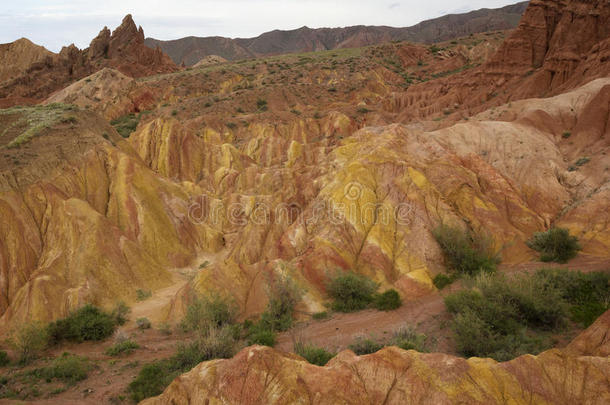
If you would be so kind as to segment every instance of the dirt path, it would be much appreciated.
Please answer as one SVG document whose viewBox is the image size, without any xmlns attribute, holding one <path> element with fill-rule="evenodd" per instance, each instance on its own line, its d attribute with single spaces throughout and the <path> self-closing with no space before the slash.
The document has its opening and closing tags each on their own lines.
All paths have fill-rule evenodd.
<svg viewBox="0 0 610 405">
<path fill-rule="evenodd" d="M 370 336 L 380 340 L 388 340 L 394 331 L 404 326 L 414 326 L 418 332 L 427 334 L 429 336 L 439 336 L 433 347 L 434 351 L 453 352 L 452 344 L 447 337 L 447 328 L 450 317 L 445 308 L 442 295 L 437 293 L 421 299 L 405 302 L 402 307 L 394 311 L 382 312 L 375 310 L 367 310 L 349 314 L 333 314 L 330 318 L 319 321 L 309 321 L 298 325 L 290 331 L 283 333 L 279 336 L 276 348 L 286 351 L 292 351 L 294 342 L 299 340 L 332 350 L 343 350 L 359 336 Z"/>
<path fill-rule="evenodd" d="M 223 259 L 226 254 L 225 250 L 214 254 L 208 253 L 199 255 L 193 265 L 182 268 L 177 268 L 170 270 L 172 277 L 172 284 L 165 288 L 153 292 L 152 296 L 142 301 L 134 303 L 131 307 L 130 320 L 126 326 L 127 330 L 136 327 L 136 319 L 146 317 L 154 324 L 166 321 L 168 307 L 172 301 L 176 296 L 200 270 L 202 264 L 207 262 L 208 267 Z"/>
<path fill-rule="evenodd" d="M 438 293 L 416 300 L 404 302 L 403 306 L 396 311 L 384 312 L 368 310 L 350 314 L 335 314 L 326 320 L 305 322 L 279 336 L 276 348 L 286 351 L 292 351 L 294 342 L 301 341 L 334 350 L 343 350 L 359 336 L 372 336 L 379 340 L 386 340 L 391 336 L 392 332 L 406 325 L 415 327 L 418 332 L 435 337 L 436 341 L 431 350 L 451 354 L 456 354 L 454 345 L 450 336 L 449 324 L 451 317 L 447 312 L 443 301 L 445 296 L 461 288 L 460 281 Z M 510 274 L 536 270 L 542 268 L 563 268 L 585 272 L 610 270 L 610 261 L 580 256 L 566 264 L 531 262 L 515 265 L 499 265 L 499 272 Z"/>
</svg>

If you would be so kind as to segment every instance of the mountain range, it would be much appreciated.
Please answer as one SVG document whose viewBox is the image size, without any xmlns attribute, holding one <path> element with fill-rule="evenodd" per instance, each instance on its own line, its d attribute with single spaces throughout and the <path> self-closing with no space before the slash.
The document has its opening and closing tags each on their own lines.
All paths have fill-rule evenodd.
<svg viewBox="0 0 610 405">
<path fill-rule="evenodd" d="M 192 66 L 206 56 L 215 55 L 231 60 L 235 60 L 288 53 L 316 51 L 367 46 L 393 41 L 407 41 L 419 43 L 432 43 L 449 40 L 482 32 L 511 29 L 516 27 L 529 2 L 526 1 L 496 9 L 482 9 L 462 14 L 449 15 L 425 21 L 411 27 L 399 28 L 384 26 L 356 26 L 341 28 L 324 28 L 314 29 L 307 27 L 286 31 L 274 30 L 253 38 L 199 37 L 191 36 L 179 39 L 166 41 L 150 38 L 145 39 L 145 45 L 154 48 L 159 47 L 177 63 Z"/>
</svg>

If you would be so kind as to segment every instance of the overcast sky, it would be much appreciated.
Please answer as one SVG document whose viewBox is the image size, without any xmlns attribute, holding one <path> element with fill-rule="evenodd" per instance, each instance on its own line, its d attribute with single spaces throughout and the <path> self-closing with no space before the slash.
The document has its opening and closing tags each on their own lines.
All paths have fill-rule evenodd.
<svg viewBox="0 0 610 405">
<path fill-rule="evenodd" d="M 294 29 L 305 25 L 314 28 L 359 25 L 385 25 L 401 27 L 413 25 L 421 21 L 451 13 L 460 13 L 485 7 L 494 8 L 518 2 L 514 0 L 311 0 L 116 0 L 0 0 L 0 43 L 7 43 L 25 37 L 56 52 L 63 46 L 74 42 L 79 48 L 85 48 L 103 27 L 116 28 L 125 14 L 131 13 L 136 23 L 144 28 L 145 35 L 159 39 L 175 39 L 187 36 L 204 36 L 251 37 L 275 29 Z"/>
</svg>

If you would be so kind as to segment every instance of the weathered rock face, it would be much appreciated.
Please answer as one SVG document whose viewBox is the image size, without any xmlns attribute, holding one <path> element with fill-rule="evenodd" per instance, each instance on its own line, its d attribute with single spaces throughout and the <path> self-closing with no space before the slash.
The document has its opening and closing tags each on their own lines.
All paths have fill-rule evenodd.
<svg viewBox="0 0 610 405">
<path fill-rule="evenodd" d="M 4 44 L 0 44 L 0 84 L 15 77 L 20 75 L 24 71 L 32 64 L 43 61 L 48 57 L 51 57 L 52 53 L 43 47 L 34 44 L 26 38 L 22 38 L 12 43 Z"/>
<path fill-rule="evenodd" d="M 249 142 L 238 149 L 220 140 L 225 136 L 209 128 L 201 131 L 172 119 L 157 119 L 140 128 L 129 140 L 144 162 L 163 176 L 195 182 L 209 195 L 199 202 L 203 212 L 214 211 L 227 240 L 226 256 L 196 276 L 187 290 L 232 292 L 246 316 L 258 314 L 265 306 L 264 287 L 268 278 L 286 270 L 279 263 L 287 263 L 292 275 L 308 292 L 302 309 L 312 313 L 323 309 L 325 283 L 333 269 L 353 269 L 374 279 L 383 286 L 397 288 L 408 300 L 433 290 L 430 278 L 444 267 L 431 231 L 442 221 L 491 235 L 505 263 L 522 263 L 536 257 L 524 243 L 532 234 L 553 224 L 570 228 L 582 241 L 585 254 L 605 258 L 610 247 L 607 223 L 608 146 L 606 126 L 610 80 L 601 78 L 571 92 L 547 99 L 522 100 L 502 107 L 503 116 L 490 111 L 454 126 L 430 132 L 399 125 L 365 128 L 340 141 L 320 140 L 320 134 L 348 134 L 354 130 L 352 121 L 346 115 L 331 115 L 315 124 L 305 119 L 286 126 L 249 125 Z M 590 156 L 590 162 L 575 172 L 571 167 L 578 156 Z M 561 135 L 568 130 L 573 131 L 569 141 Z M 574 152 L 572 142 L 581 145 Z"/>
<path fill-rule="evenodd" d="M 53 54 L 48 52 L 42 60 L 39 56 L 27 64 L 21 63 L 18 71 L 14 71 L 11 75 L 10 80 L 4 81 L 0 80 L 0 99 L 4 99 L 1 106 L 6 107 L 27 100 L 34 102 L 43 100 L 51 94 L 69 84 L 107 67 L 113 68 L 131 77 L 139 77 L 154 74 L 172 72 L 179 68 L 160 49 L 150 49 L 144 45 L 144 34 L 142 28 L 137 28 L 129 14 L 117 29 L 112 33 L 105 27 L 91 43 L 90 47 L 81 51 L 73 45 L 63 48 L 59 54 Z M 7 66 L 18 66 L 13 62 L 7 61 Z M 16 44 L 7 44 L 15 48 Z"/>
<path fill-rule="evenodd" d="M 475 112 L 510 101 L 531 97 L 545 97 L 557 94 L 583 84 L 593 79 L 607 76 L 610 69 L 610 31 L 608 22 L 610 18 L 610 4 L 604 0 L 532 0 L 518 27 L 489 62 L 478 68 L 436 82 L 411 86 L 405 93 L 396 95 L 394 100 L 388 103 L 387 108 L 396 111 L 402 110 L 403 120 L 443 113 L 445 109 Z"/>
<path fill-rule="evenodd" d="M 75 105 L 83 109 L 88 108 L 98 113 L 107 119 L 111 120 L 129 113 L 144 111 L 154 106 L 154 94 L 145 86 L 139 86 L 133 78 L 129 77 L 114 69 L 105 68 L 89 76 L 88 76 L 57 92 L 47 99 L 43 104 L 62 103 Z"/>
<path fill-rule="evenodd" d="M 551 350 L 536 356 L 526 355 L 505 363 L 498 363 L 490 359 L 464 359 L 442 354 L 424 354 L 391 347 L 370 355 L 358 357 L 350 351 L 342 352 L 324 367 L 313 366 L 300 357 L 259 346 L 246 348 L 231 360 L 217 360 L 203 363 L 174 381 L 161 396 L 143 401 L 145 405 L 186 403 L 193 404 L 299 404 L 307 402 L 321 404 L 394 404 L 417 403 L 452 404 L 458 403 L 479 404 L 564 404 L 573 403 L 604 404 L 609 402 L 608 380 L 610 373 L 610 360 L 607 356 L 610 344 L 607 338 L 610 326 L 610 312 L 608 312 L 564 350 Z"/>
<path fill-rule="evenodd" d="M 104 120 L 88 112 L 67 112 L 49 129 L 15 149 L 5 149 L 1 160 L 0 205 L 2 243 L 0 247 L 0 309 L 2 316 L 0 327 L 3 331 L 14 320 L 38 319 L 49 320 L 63 316 L 87 302 L 109 307 L 121 299 L 134 301 L 137 288 L 157 289 L 170 282 L 169 267 L 188 265 L 198 251 L 212 251 L 220 249 L 223 235 L 205 224 L 195 224 L 185 219 L 190 194 L 202 193 L 194 185 L 169 183 L 143 165 L 130 147 Z M 3 127 L 19 131 L 21 123 L 29 120 L 36 108 L 2 111 Z M 48 115 L 52 107 L 45 107 Z"/>
</svg>

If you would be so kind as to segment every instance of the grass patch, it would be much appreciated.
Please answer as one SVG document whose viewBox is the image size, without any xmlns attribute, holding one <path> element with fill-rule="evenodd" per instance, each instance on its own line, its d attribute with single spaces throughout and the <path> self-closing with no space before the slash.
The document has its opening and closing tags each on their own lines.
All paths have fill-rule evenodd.
<svg viewBox="0 0 610 405">
<path fill-rule="evenodd" d="M 358 337 L 352 344 L 347 347 L 358 355 L 362 355 L 371 354 L 381 350 L 384 346 L 383 344 L 379 343 L 374 340 L 370 338 Z"/>
<path fill-rule="evenodd" d="M 136 129 L 141 119 L 143 113 L 136 114 L 132 113 L 113 120 L 110 123 L 120 135 L 124 138 L 128 138 Z"/>
<path fill-rule="evenodd" d="M 46 380 L 47 382 L 51 382 L 53 380 L 58 380 L 67 384 L 71 385 L 86 379 L 91 368 L 89 360 L 78 356 L 65 353 L 60 357 L 54 359 L 50 365 L 46 367 L 33 370 L 29 373 L 37 378 Z"/>
<path fill-rule="evenodd" d="M 323 312 L 314 313 L 311 317 L 315 320 L 323 320 L 328 318 L 329 316 L 328 312 L 327 311 L 323 311 Z"/>
<path fill-rule="evenodd" d="M 75 123 L 77 119 L 72 115 L 66 113 L 75 111 L 76 107 L 69 105 L 57 103 L 53 103 L 45 106 L 21 107 L 16 107 L 0 110 L 0 115 L 19 114 L 20 118 L 6 128 L 0 133 L 0 137 L 4 136 L 6 132 L 16 127 L 23 127 L 24 131 L 7 144 L 7 148 L 17 148 L 28 142 L 35 137 L 40 135 L 43 131 L 61 122 L 70 123 Z"/>
<path fill-rule="evenodd" d="M 135 350 L 141 347 L 137 343 L 133 341 L 128 339 L 110 346 L 105 352 L 106 355 L 115 357 L 118 356 L 123 356 L 131 354 Z"/>
<path fill-rule="evenodd" d="M 152 296 L 152 292 L 149 290 L 145 290 L 140 289 L 136 290 L 136 300 L 139 301 L 143 301 L 151 297 Z"/>
<path fill-rule="evenodd" d="M 309 363 L 320 366 L 324 366 L 337 354 L 328 351 L 323 348 L 301 342 L 297 342 L 294 346 L 294 352 L 300 356 L 306 359 Z"/>
</svg>

